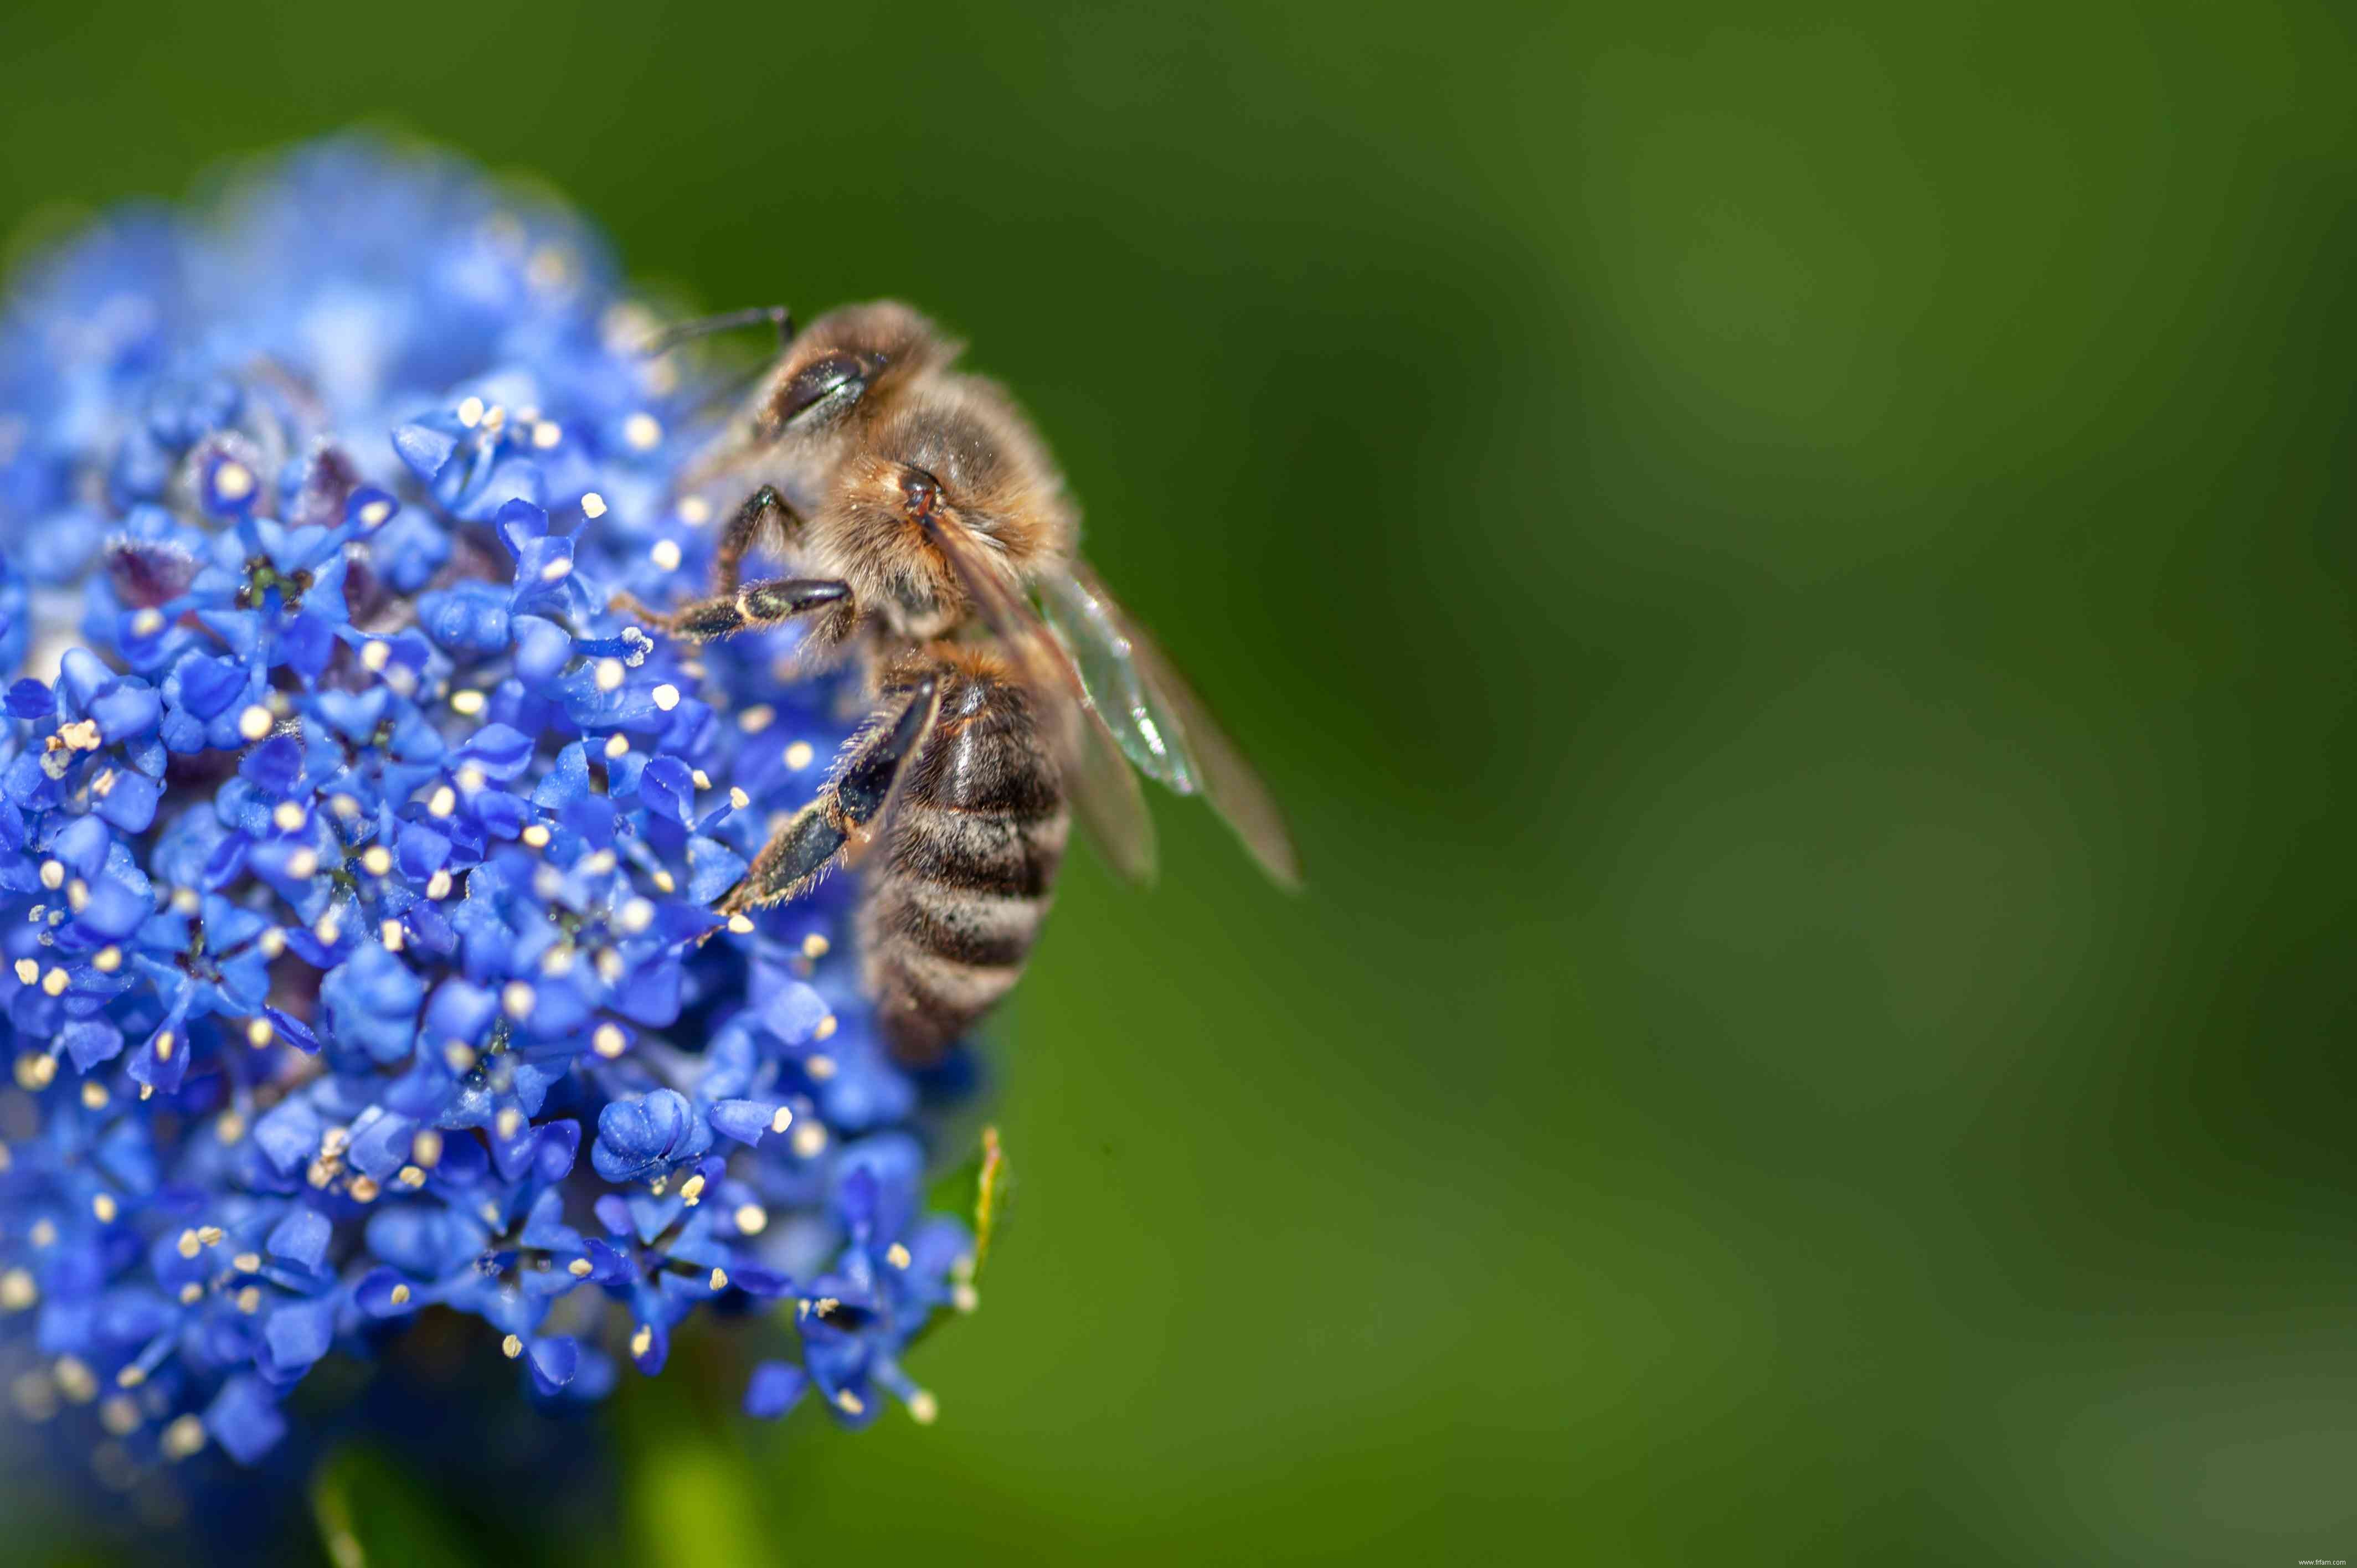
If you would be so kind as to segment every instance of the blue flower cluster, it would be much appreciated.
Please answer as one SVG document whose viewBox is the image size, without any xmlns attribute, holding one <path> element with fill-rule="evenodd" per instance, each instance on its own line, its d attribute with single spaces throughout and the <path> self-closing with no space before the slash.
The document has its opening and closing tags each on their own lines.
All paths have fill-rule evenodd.
<svg viewBox="0 0 2357 1568">
<path fill-rule="evenodd" d="M 375 1356 L 409 1317 L 434 1306 L 481 1318 L 536 1400 L 597 1400 L 628 1360 L 651 1374 L 699 1305 L 773 1323 L 801 1358 L 759 1365 L 745 1408 L 774 1418 L 814 1384 L 840 1421 L 873 1420 L 888 1393 L 931 1418 L 899 1355 L 938 1309 L 971 1307 L 973 1238 L 961 1220 L 924 1211 L 923 1086 L 884 1056 L 845 957 L 848 879 L 757 920 L 712 914 L 777 815 L 810 799 L 849 725 L 838 691 L 790 675 L 780 635 L 692 650 L 608 610 L 623 591 L 657 602 L 694 593 L 714 543 L 710 509 L 673 489 L 711 389 L 638 349 L 654 320 L 621 297 L 599 240 L 565 211 L 445 157 L 339 140 L 253 168 L 199 212 L 123 212 L 33 264 L 0 318 L 0 660 L 16 678 L 0 700 L 0 1031 L 14 1084 L 0 1087 L 0 1374 L 23 1417 L 94 1420 L 117 1465 L 220 1450 L 250 1464 L 282 1440 L 286 1391 L 334 1349 Z"/>
</svg>

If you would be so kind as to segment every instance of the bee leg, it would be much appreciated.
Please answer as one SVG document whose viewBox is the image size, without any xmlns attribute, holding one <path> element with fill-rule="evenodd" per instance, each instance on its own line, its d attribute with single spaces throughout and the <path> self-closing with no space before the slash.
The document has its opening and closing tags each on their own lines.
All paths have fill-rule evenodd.
<svg viewBox="0 0 2357 1568">
<path fill-rule="evenodd" d="M 917 684 L 909 699 L 888 725 L 880 714 L 828 785 L 770 840 L 741 879 L 715 908 L 723 916 L 788 901 L 809 889 L 861 829 L 875 820 L 888 800 L 902 765 L 916 753 L 938 715 L 936 681 L 930 675 Z"/>
<path fill-rule="evenodd" d="M 789 532 L 800 520 L 772 486 L 764 484 L 742 503 L 724 531 L 714 559 L 713 588 L 716 595 L 735 594 L 739 584 L 743 559 L 758 541 L 769 519 L 775 514 Z"/>
<path fill-rule="evenodd" d="M 673 612 L 655 611 L 630 595 L 617 595 L 610 607 L 641 618 L 670 634 L 703 641 L 747 629 L 775 626 L 802 614 L 843 601 L 851 592 L 848 585 L 834 579 L 776 579 L 754 583 L 730 593 L 694 601 Z"/>
</svg>

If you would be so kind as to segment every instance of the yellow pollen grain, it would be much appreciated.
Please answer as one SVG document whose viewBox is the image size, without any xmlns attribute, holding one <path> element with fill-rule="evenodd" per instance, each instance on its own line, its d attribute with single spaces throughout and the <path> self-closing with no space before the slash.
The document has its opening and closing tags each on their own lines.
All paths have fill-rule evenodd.
<svg viewBox="0 0 2357 1568">
<path fill-rule="evenodd" d="M 221 1227 L 209 1225 L 199 1228 L 196 1233 L 200 1243 L 207 1247 L 218 1245 L 225 1240 L 226 1232 Z"/>
<path fill-rule="evenodd" d="M 216 1136 L 222 1144 L 229 1145 L 238 1143 L 243 1136 L 246 1130 L 244 1119 L 233 1110 L 222 1112 L 216 1125 Z"/>
<path fill-rule="evenodd" d="M 503 1337 L 501 1348 L 503 1355 L 511 1359 L 520 1357 L 523 1348 L 523 1343 L 519 1336 L 511 1333 Z"/>
<path fill-rule="evenodd" d="M 747 809 L 750 803 L 750 795 L 740 787 L 732 786 L 729 791 L 729 800 L 733 809 L 740 811 Z"/>
<path fill-rule="evenodd" d="M 792 1125 L 793 1116 L 790 1108 L 780 1105 L 773 1113 L 770 1122 L 770 1131 L 774 1133 L 783 1133 Z"/>
<path fill-rule="evenodd" d="M 449 704 L 453 711 L 463 716 L 472 716 L 483 712 L 488 699 L 481 691 L 471 689 L 462 689 L 452 693 L 449 699 Z"/>
<path fill-rule="evenodd" d="M 838 1391 L 834 1402 L 846 1413 L 856 1415 L 864 1413 L 865 1404 L 856 1394 L 847 1388 Z"/>
<path fill-rule="evenodd" d="M 805 957 L 813 960 L 823 957 L 830 950 L 831 944 L 828 939 L 821 933 L 813 932 L 806 935 L 802 943 L 802 951 Z"/>
<path fill-rule="evenodd" d="M 737 725 L 742 732 L 748 735 L 759 733 L 775 721 L 776 710 L 768 704 L 758 704 L 743 710 L 737 716 Z"/>
<path fill-rule="evenodd" d="M 619 732 L 609 737 L 604 747 L 604 756 L 610 760 L 617 760 L 628 755 L 630 749 L 628 736 Z"/>
<path fill-rule="evenodd" d="M 194 1259 L 201 1249 L 201 1243 L 196 1231 L 192 1228 L 182 1231 L 177 1241 L 177 1251 L 182 1259 Z"/>
<path fill-rule="evenodd" d="M 796 740 L 784 748 L 783 760 L 791 770 L 800 771 L 809 767 L 814 757 L 813 747 L 806 741 Z"/>
<path fill-rule="evenodd" d="M 675 685 L 666 682 L 658 685 L 651 694 L 658 709 L 667 712 L 675 709 L 681 699 L 681 693 Z"/>
<path fill-rule="evenodd" d="M 547 582 L 558 582 L 569 575 L 573 569 L 573 561 L 568 557 L 556 557 L 545 563 L 541 569 L 539 575 L 542 580 Z"/>
<path fill-rule="evenodd" d="M 401 921 L 396 918 L 387 918 L 381 923 L 380 932 L 382 943 L 388 951 L 396 952 L 402 951 L 404 946 L 404 932 Z"/>
<path fill-rule="evenodd" d="M 116 1201 L 111 1195 L 101 1193 L 93 1197 L 91 1204 L 92 1213 L 102 1224 L 112 1224 L 118 1216 L 119 1208 Z"/>
<path fill-rule="evenodd" d="M 249 1021 L 246 1026 L 245 1033 L 250 1046 L 254 1048 L 267 1047 L 274 1038 L 273 1026 L 266 1019 L 258 1017 Z"/>
<path fill-rule="evenodd" d="M 428 1128 L 420 1130 L 413 1139 L 412 1156 L 416 1164 L 430 1169 L 437 1165 L 444 1151 L 444 1136 L 438 1129 Z"/>
<path fill-rule="evenodd" d="M 574 1278 L 587 1278 L 593 1271 L 593 1266 L 587 1258 L 576 1258 L 567 1264 L 567 1273 Z"/>
<path fill-rule="evenodd" d="M 727 929 L 734 934 L 742 935 L 751 934 L 756 929 L 755 922 L 747 915 L 739 912 L 731 915 L 727 921 Z"/>
<path fill-rule="evenodd" d="M 697 1205 L 706 1184 L 706 1179 L 701 1173 L 692 1175 L 681 1185 L 680 1195 L 686 1205 L 692 1207 Z"/>
<path fill-rule="evenodd" d="M 20 1056 L 16 1062 L 15 1075 L 18 1085 L 31 1092 L 47 1088 L 55 1079 L 57 1069 L 55 1058 L 36 1052 Z"/>
<path fill-rule="evenodd" d="M 93 965 L 102 972 L 112 973 L 120 969 L 123 960 L 121 950 L 113 945 L 109 945 L 99 951 L 93 958 Z"/>
<path fill-rule="evenodd" d="M 364 528 L 371 530 L 381 526 L 393 513 L 393 506 L 392 502 L 381 499 L 370 502 L 361 509 L 358 518 Z"/>
<path fill-rule="evenodd" d="M 837 1064 L 832 1057 L 824 1054 L 814 1054 L 806 1059 L 804 1066 L 808 1076 L 814 1080 L 822 1082 L 831 1079 L 837 1072 Z"/>
<path fill-rule="evenodd" d="M 680 547 L 674 541 L 664 539 L 657 542 L 650 550 L 650 558 L 658 568 L 666 572 L 675 570 L 681 564 L 683 558 Z"/>
<path fill-rule="evenodd" d="M 283 832 L 296 832 L 306 824 L 307 814 L 300 805 L 292 801 L 283 801 L 274 808 L 272 814 L 273 824 Z"/>
<path fill-rule="evenodd" d="M 536 1000 L 536 993 L 529 983 L 518 980 L 509 982 L 502 989 L 502 1007 L 511 1018 L 522 1019 L 530 1012 Z"/>
<path fill-rule="evenodd" d="M 31 985 L 38 982 L 40 972 L 40 966 L 38 961 L 30 958 L 23 958 L 16 961 L 14 966 L 15 972 L 21 984 Z"/>
<path fill-rule="evenodd" d="M 283 929 L 274 927 L 263 932 L 257 940 L 257 948 L 266 959 L 274 960 L 283 954 L 285 950 L 287 939 Z"/>
<path fill-rule="evenodd" d="M 286 875 L 296 880 L 307 880 L 317 875 L 319 868 L 317 854 L 307 847 L 296 850 L 287 858 L 285 865 Z"/>
<path fill-rule="evenodd" d="M 429 799 L 427 808 L 430 814 L 438 818 L 448 817 L 454 811 L 457 801 L 456 793 L 449 785 L 437 786 Z"/>
<path fill-rule="evenodd" d="M 87 1403 L 95 1397 L 97 1390 L 95 1377 L 87 1365 L 72 1355 L 59 1357 L 52 1370 L 60 1390 L 69 1401 L 77 1404 Z"/>
<path fill-rule="evenodd" d="M 707 773 L 702 768 L 692 769 L 691 776 L 695 788 L 700 790 L 708 790 L 714 786 Z"/>
<path fill-rule="evenodd" d="M 372 1203 L 380 1195 L 382 1188 L 375 1179 L 365 1175 L 355 1176 L 348 1187 L 349 1194 L 353 1200 L 361 1204 Z"/>
<path fill-rule="evenodd" d="M 828 1136 L 825 1128 L 816 1122 L 804 1122 L 794 1130 L 792 1144 L 794 1152 L 802 1158 L 814 1158 L 827 1147 Z"/>
<path fill-rule="evenodd" d="M 255 482 L 253 474 L 242 464 L 232 461 L 221 464 L 213 475 L 213 487 L 217 494 L 225 499 L 239 500 L 253 493 Z"/>
<path fill-rule="evenodd" d="M 608 504 L 599 493 L 593 491 L 583 494 L 580 504 L 585 516 L 592 520 L 602 517 L 608 510 Z"/>
<path fill-rule="evenodd" d="M 406 1305 L 412 1295 L 411 1288 L 406 1283 L 401 1283 L 394 1285 L 389 1295 L 391 1304 L 397 1306 Z"/>
<path fill-rule="evenodd" d="M 46 994 L 54 997 L 63 994 L 70 983 L 68 972 L 61 968 L 52 968 L 43 977 L 40 987 Z"/>
<path fill-rule="evenodd" d="M 619 1058 L 627 1048 L 628 1040 L 622 1030 L 614 1024 L 609 1022 L 599 1025 L 593 1036 L 593 1050 L 600 1057 L 608 1060 Z"/>
<path fill-rule="evenodd" d="M 658 890 L 667 895 L 676 891 L 676 880 L 668 870 L 658 869 L 651 874 L 651 878 Z"/>
<path fill-rule="evenodd" d="M 691 526 L 701 526 L 709 521 L 712 515 L 712 509 L 708 501 L 700 497 L 689 497 L 681 502 L 678 510 L 683 521 Z"/>
<path fill-rule="evenodd" d="M 36 1304 L 39 1297 L 38 1283 L 29 1271 L 20 1267 L 11 1269 L 0 1274 L 0 1309 L 15 1312 L 27 1310 Z"/>
<path fill-rule="evenodd" d="M 921 1425 L 931 1425 L 938 1419 L 939 1407 L 936 1396 L 928 1391 L 919 1390 L 910 1396 L 907 1402 L 907 1408 L 912 1420 Z"/>
<path fill-rule="evenodd" d="M 45 888 L 54 891 L 62 886 L 66 879 L 65 868 L 59 861 L 48 859 L 43 862 L 38 872 L 39 880 Z"/>
<path fill-rule="evenodd" d="M 633 1356 L 642 1358 L 649 1354 L 652 1346 L 652 1333 L 651 1326 L 641 1325 L 634 1333 L 630 1341 L 630 1347 Z"/>
<path fill-rule="evenodd" d="M 324 917 L 313 927 L 313 934 L 323 947 L 333 947 L 339 941 L 341 934 L 340 923 L 333 914 Z"/>
<path fill-rule="evenodd" d="M 726 1289 L 728 1283 L 728 1278 L 725 1271 L 718 1267 L 714 1267 L 711 1272 L 708 1282 L 710 1289 L 716 1293 Z"/>
<path fill-rule="evenodd" d="M 37 1249 L 45 1249 L 56 1242 L 58 1232 L 55 1225 L 49 1219 L 44 1218 L 36 1221 L 27 1234 Z"/>
<path fill-rule="evenodd" d="M 259 741 L 269 734 L 274 724 L 274 717 L 267 708 L 260 704 L 251 704 L 241 713 L 238 723 L 239 734 L 248 741 Z"/>
<path fill-rule="evenodd" d="M 468 396 L 457 406 L 457 413 L 462 424 L 470 429 L 480 424 L 487 409 L 482 399 L 475 396 Z"/>
<path fill-rule="evenodd" d="M 422 1187 L 427 1179 L 425 1172 L 415 1164 L 404 1165 L 398 1173 L 395 1179 L 400 1186 L 414 1189 Z"/>
<path fill-rule="evenodd" d="M 361 862 L 364 870 L 371 875 L 381 876 L 388 875 L 393 868 L 393 861 L 392 854 L 383 845 L 372 845 L 362 854 Z"/>
<path fill-rule="evenodd" d="M 141 609 L 133 618 L 132 628 L 135 635 L 142 637 L 152 636 L 162 629 L 166 619 L 159 610 L 149 607 Z"/>
<path fill-rule="evenodd" d="M 535 448 L 547 449 L 557 446 L 562 438 L 562 428 L 553 422 L 541 421 L 533 425 L 532 441 Z"/>
<path fill-rule="evenodd" d="M 447 897 L 452 887 L 452 879 L 447 870 L 436 870 L 428 880 L 425 891 L 429 900 L 439 900 Z"/>
<path fill-rule="evenodd" d="M 821 1042 L 832 1037 L 839 1026 L 839 1022 L 835 1016 L 830 1014 L 821 1019 L 813 1031 L 813 1038 Z"/>
<path fill-rule="evenodd" d="M 382 672 L 390 662 L 391 650 L 389 643 L 382 640 L 371 640 L 363 645 L 361 650 L 360 659 L 364 667 L 373 672 Z"/>
<path fill-rule="evenodd" d="M 262 1294 L 259 1287 L 249 1285 L 241 1290 L 234 1298 L 237 1308 L 242 1314 L 252 1315 L 258 1312 L 262 1300 Z"/>
<path fill-rule="evenodd" d="M 661 424 L 650 414 L 640 411 L 631 414 L 624 422 L 623 434 L 625 441 L 633 448 L 643 451 L 651 448 L 661 441 L 662 434 Z"/>
<path fill-rule="evenodd" d="M 748 1203 L 739 1207 L 734 1213 L 733 1219 L 739 1233 L 748 1236 L 758 1234 L 765 1229 L 768 1222 L 767 1211 L 759 1204 Z"/>
<path fill-rule="evenodd" d="M 445 1047 L 446 1061 L 453 1072 L 464 1074 L 474 1069 L 478 1059 L 476 1051 L 463 1041 L 452 1040 Z"/>
<path fill-rule="evenodd" d="M 170 907 L 177 914 L 194 915 L 201 908 L 201 896 L 193 887 L 178 887 L 171 893 Z"/>
<path fill-rule="evenodd" d="M 912 1257 L 905 1245 L 896 1242 L 888 1251 L 887 1259 L 890 1265 L 896 1269 L 906 1270 L 911 1266 Z"/>
<path fill-rule="evenodd" d="M 488 782 L 487 775 L 478 767 L 470 764 L 461 768 L 457 776 L 457 783 L 459 788 L 471 793 L 483 789 Z"/>
<path fill-rule="evenodd" d="M 155 1039 L 154 1047 L 155 1056 L 158 1061 L 169 1061 L 178 1044 L 173 1031 L 167 1029 L 158 1033 Z"/>
<path fill-rule="evenodd" d="M 264 1265 L 260 1253 L 245 1252 L 232 1256 L 231 1266 L 235 1272 L 248 1274 L 258 1273 Z"/>
<path fill-rule="evenodd" d="M 504 1141 L 512 1142 L 522 1130 L 524 1120 L 521 1112 L 512 1106 L 500 1111 L 496 1120 L 498 1135 Z"/>
<path fill-rule="evenodd" d="M 207 1439 L 207 1434 L 200 1418 L 193 1413 L 186 1413 L 175 1419 L 165 1430 L 160 1440 L 160 1446 L 167 1459 L 177 1462 L 189 1458 L 203 1449 Z"/>
<path fill-rule="evenodd" d="M 178 1299 L 183 1305 L 194 1305 L 202 1299 L 204 1293 L 202 1285 L 195 1282 L 189 1282 L 182 1286 L 178 1294 Z"/>
<path fill-rule="evenodd" d="M 84 1080 L 81 1092 L 81 1098 L 85 1108 L 95 1111 L 104 1108 L 109 1099 L 108 1091 L 102 1084 L 94 1079 Z"/>
<path fill-rule="evenodd" d="M 548 828 L 543 824 L 533 823 L 525 827 L 520 835 L 522 843 L 528 847 L 536 849 L 547 847 L 552 836 Z"/>
</svg>

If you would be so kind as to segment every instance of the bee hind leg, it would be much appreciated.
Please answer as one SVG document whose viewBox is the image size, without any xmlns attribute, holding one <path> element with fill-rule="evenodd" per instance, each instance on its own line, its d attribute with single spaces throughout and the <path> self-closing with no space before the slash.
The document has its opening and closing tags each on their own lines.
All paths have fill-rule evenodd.
<svg viewBox="0 0 2357 1568">
<path fill-rule="evenodd" d="M 889 800 L 902 766 L 916 754 L 936 720 L 939 704 L 937 682 L 930 675 L 917 683 L 906 703 L 887 723 L 882 711 L 822 791 L 771 837 L 742 878 L 715 907 L 723 916 L 788 901 L 809 889 L 843 852 L 855 834 L 877 819 Z"/>
</svg>

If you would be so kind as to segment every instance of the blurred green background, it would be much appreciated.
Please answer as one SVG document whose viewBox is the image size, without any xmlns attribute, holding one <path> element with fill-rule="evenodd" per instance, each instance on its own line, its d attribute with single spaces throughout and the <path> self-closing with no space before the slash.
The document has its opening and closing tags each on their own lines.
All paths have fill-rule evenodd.
<svg viewBox="0 0 2357 1568">
<path fill-rule="evenodd" d="M 554 181 L 609 226 L 633 273 L 715 306 L 905 295 L 955 326 L 1039 413 L 1090 510 L 1093 558 L 1227 716 L 1295 813 L 1313 886 L 1298 902 L 1269 891 L 1204 811 L 1169 802 L 1163 886 L 1138 896 L 1079 865 L 1004 1036 L 1003 1122 L 1020 1186 L 981 1312 L 918 1356 L 943 1419 L 866 1434 L 638 1424 L 641 1560 L 1014 1563 L 1231 1560 L 2274 1563 L 2357 1555 L 2350 832 L 2329 792 L 2351 768 L 2350 530 L 2357 487 L 2357 68 L 2341 5 L 1272 5 L 514 7 L 408 2 L 391 8 L 17 5 L 0 19 L 0 218 L 187 187 L 210 159 L 375 116 Z"/>
</svg>

